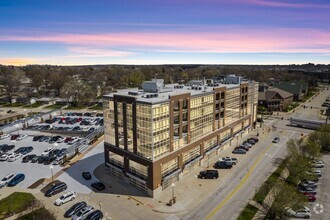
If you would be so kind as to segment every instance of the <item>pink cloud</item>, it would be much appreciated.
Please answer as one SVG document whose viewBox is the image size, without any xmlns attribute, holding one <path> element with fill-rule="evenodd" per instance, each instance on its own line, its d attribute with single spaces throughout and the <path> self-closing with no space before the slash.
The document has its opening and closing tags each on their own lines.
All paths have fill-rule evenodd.
<svg viewBox="0 0 330 220">
<path fill-rule="evenodd" d="M 66 57 L 123 57 L 132 55 L 135 53 L 123 51 L 109 50 L 95 48 L 87 47 L 70 47 L 69 46 L 68 51 L 73 53 L 73 54 Z"/>
<path fill-rule="evenodd" d="M 50 35 L 28 36 L 0 36 L 0 41 L 44 42 L 56 43 L 68 45 L 69 51 L 74 53 L 73 55 L 79 54 L 83 56 L 127 56 L 131 54 L 124 50 L 137 51 L 180 52 L 207 52 L 211 53 L 232 52 L 313 52 L 330 53 L 330 33 L 311 29 L 261 29 L 263 30 L 254 29 L 230 28 L 230 30 L 220 30 L 216 32 L 189 32 L 185 33 L 169 32 L 164 33 L 158 32 L 141 32 L 119 33 L 87 34 L 62 34 Z M 98 48 L 121 48 L 123 51 L 100 49 Z"/>
<path fill-rule="evenodd" d="M 277 1 L 259 0 L 246 0 L 241 2 L 246 2 L 258 5 L 273 7 L 279 7 L 296 8 L 330 8 L 330 5 L 326 4 L 308 3 L 294 3 L 282 1 Z"/>
</svg>

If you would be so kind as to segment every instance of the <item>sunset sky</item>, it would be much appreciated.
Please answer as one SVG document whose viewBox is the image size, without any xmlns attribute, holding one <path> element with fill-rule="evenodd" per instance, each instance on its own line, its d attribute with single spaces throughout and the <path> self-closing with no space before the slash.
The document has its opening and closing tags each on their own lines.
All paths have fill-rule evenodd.
<svg viewBox="0 0 330 220">
<path fill-rule="evenodd" d="M 38 0 L 0 0 L 0 64 L 13 65 L 38 64 L 73 65 L 104 64 L 289 64 L 294 63 L 298 64 L 312 62 L 330 64 L 330 0 L 181 0 Z"/>
</svg>

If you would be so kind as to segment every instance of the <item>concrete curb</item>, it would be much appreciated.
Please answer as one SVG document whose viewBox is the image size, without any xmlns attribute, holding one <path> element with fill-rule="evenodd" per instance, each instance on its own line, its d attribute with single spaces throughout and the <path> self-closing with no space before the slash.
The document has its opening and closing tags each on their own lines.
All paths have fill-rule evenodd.
<svg viewBox="0 0 330 220">
<path fill-rule="evenodd" d="M 152 209 L 154 212 L 166 214 L 175 214 L 184 213 L 188 211 L 186 209 L 180 210 L 164 210 L 156 209 Z"/>
</svg>

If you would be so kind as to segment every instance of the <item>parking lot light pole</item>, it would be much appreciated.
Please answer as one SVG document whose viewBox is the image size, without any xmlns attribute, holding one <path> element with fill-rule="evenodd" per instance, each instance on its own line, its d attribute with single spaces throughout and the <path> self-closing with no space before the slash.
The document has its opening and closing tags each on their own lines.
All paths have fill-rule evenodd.
<svg viewBox="0 0 330 220">
<path fill-rule="evenodd" d="M 54 146 L 55 149 L 57 149 L 58 145 L 58 143 L 55 143 Z"/>
<path fill-rule="evenodd" d="M 102 204 L 103 203 L 99 202 L 100 211 L 102 211 Z"/>
<path fill-rule="evenodd" d="M 50 168 L 52 177 L 52 184 L 54 182 L 53 173 L 53 166 L 51 164 Z"/>
</svg>

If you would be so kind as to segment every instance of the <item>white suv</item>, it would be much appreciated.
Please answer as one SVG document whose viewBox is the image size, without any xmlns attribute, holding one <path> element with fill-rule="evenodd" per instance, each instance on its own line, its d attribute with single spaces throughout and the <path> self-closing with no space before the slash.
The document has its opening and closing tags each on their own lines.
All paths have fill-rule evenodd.
<svg viewBox="0 0 330 220">
<path fill-rule="evenodd" d="M 59 198 L 56 200 L 54 204 L 58 206 L 60 206 L 67 202 L 72 201 L 76 198 L 76 193 L 72 191 L 69 192 L 64 194 Z"/>
<path fill-rule="evenodd" d="M 82 209 L 74 215 L 72 216 L 72 220 L 81 220 L 85 218 L 91 213 L 95 210 L 94 209 L 92 206 L 86 206 L 86 207 Z"/>
<path fill-rule="evenodd" d="M 11 173 L 7 175 L 0 181 L 0 188 L 1 188 L 7 185 L 7 183 L 16 175 L 12 173 Z"/>
</svg>

